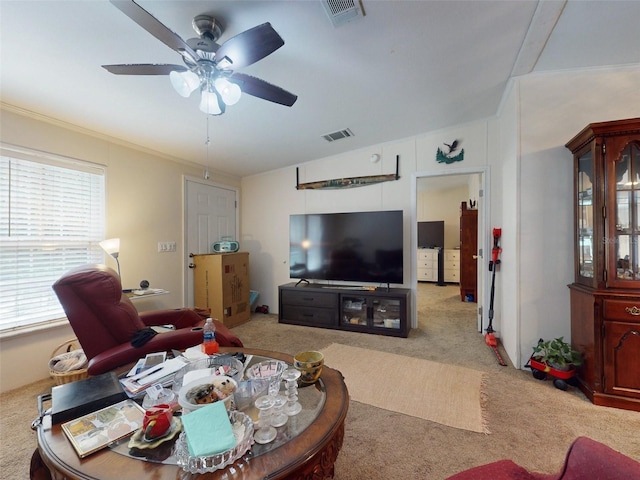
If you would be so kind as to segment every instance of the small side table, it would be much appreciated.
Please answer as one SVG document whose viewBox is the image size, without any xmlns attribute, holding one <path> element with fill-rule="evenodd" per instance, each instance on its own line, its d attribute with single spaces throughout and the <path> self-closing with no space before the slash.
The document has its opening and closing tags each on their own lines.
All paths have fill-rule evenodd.
<svg viewBox="0 0 640 480">
<path fill-rule="evenodd" d="M 145 298 L 153 297 L 167 294 L 171 293 L 168 291 L 163 289 L 153 288 L 143 289 L 136 289 L 128 291 L 123 291 L 127 296 L 127 297 L 133 301 Z"/>
</svg>

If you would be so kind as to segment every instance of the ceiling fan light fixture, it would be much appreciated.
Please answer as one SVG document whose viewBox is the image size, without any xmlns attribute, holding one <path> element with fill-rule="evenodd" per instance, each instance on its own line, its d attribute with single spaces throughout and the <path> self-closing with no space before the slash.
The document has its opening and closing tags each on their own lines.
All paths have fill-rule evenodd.
<svg viewBox="0 0 640 480">
<path fill-rule="evenodd" d="M 203 87 L 201 95 L 201 99 L 199 107 L 201 111 L 207 114 L 212 115 L 219 115 L 223 113 L 223 110 L 221 106 L 221 102 L 218 93 L 215 91 L 211 91 Z"/>
<path fill-rule="evenodd" d="M 208 114 L 219 115 L 224 113 L 227 105 L 232 105 L 238 102 L 242 93 L 278 104 L 290 107 L 296 102 L 298 96 L 258 78 L 233 71 L 254 64 L 271 54 L 284 45 L 284 41 L 271 25 L 267 22 L 242 32 L 220 45 L 215 43 L 222 33 L 222 27 L 215 18 L 208 15 L 198 15 L 193 20 L 193 27 L 199 37 L 184 40 L 145 9 L 133 0 L 111 0 L 114 6 L 149 33 L 170 48 L 181 55 L 186 67 L 168 64 L 102 65 L 106 70 L 116 75 L 169 75 L 173 87 L 182 97 L 187 98 L 199 87 L 201 92 L 200 109 Z M 215 87 L 215 80 L 221 78 L 228 82 L 225 86 Z M 230 83 L 227 77 L 232 78 Z"/>
<path fill-rule="evenodd" d="M 216 89 L 219 93 L 222 99 L 227 106 L 235 105 L 240 99 L 242 91 L 238 85 L 229 81 L 225 78 L 217 78 L 214 84 Z"/>
<path fill-rule="evenodd" d="M 230 68 L 233 64 L 233 62 L 226 56 L 219 59 L 217 59 L 216 64 L 218 68 L 222 69 L 226 69 Z"/>
<path fill-rule="evenodd" d="M 169 75 L 171 83 L 178 94 L 186 98 L 200 85 L 200 78 L 193 72 L 188 70 L 183 72 L 171 71 Z"/>
</svg>

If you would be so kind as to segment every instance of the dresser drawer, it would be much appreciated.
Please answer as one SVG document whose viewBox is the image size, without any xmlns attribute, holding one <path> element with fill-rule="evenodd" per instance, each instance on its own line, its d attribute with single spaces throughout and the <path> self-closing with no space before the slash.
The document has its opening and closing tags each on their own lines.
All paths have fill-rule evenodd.
<svg viewBox="0 0 640 480">
<path fill-rule="evenodd" d="M 304 286 L 299 290 L 283 290 L 281 293 L 281 298 L 283 306 L 288 305 L 307 306 L 333 308 L 337 308 L 338 304 L 338 296 L 332 293 L 327 293 L 315 291 L 304 291 Z"/>
<path fill-rule="evenodd" d="M 460 251 L 456 250 L 456 251 L 445 250 L 445 260 L 448 262 L 459 262 L 460 258 Z"/>
<path fill-rule="evenodd" d="M 437 250 L 429 249 L 420 249 L 417 256 L 419 261 L 420 260 L 425 260 L 436 261 L 437 263 L 438 256 L 438 252 Z"/>
<path fill-rule="evenodd" d="M 444 281 L 447 282 L 455 283 L 459 283 L 459 271 L 457 270 L 453 270 L 445 269 L 444 274 Z"/>
<path fill-rule="evenodd" d="M 299 324 L 313 326 L 325 326 L 329 327 L 338 325 L 338 309 L 322 308 L 316 308 L 300 306 L 283 305 L 280 314 L 282 322 Z"/>
<path fill-rule="evenodd" d="M 438 263 L 437 260 L 433 261 L 434 260 L 418 260 L 417 264 L 417 268 L 419 269 L 424 268 L 429 269 L 438 267 Z"/>
<path fill-rule="evenodd" d="M 605 299 L 603 302 L 603 314 L 606 320 L 621 320 L 629 322 L 640 323 L 640 299 L 636 300 L 609 300 Z"/>
<path fill-rule="evenodd" d="M 417 280 L 420 281 L 437 281 L 437 271 L 434 269 L 428 269 L 418 268 L 417 273 Z"/>
</svg>

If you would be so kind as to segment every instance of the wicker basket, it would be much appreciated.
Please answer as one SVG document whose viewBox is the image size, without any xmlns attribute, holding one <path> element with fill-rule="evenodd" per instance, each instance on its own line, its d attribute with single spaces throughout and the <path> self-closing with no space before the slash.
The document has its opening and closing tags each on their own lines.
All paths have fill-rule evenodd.
<svg viewBox="0 0 640 480">
<path fill-rule="evenodd" d="M 88 373 L 87 368 L 65 372 L 59 372 L 55 371 L 50 368 L 50 375 L 55 381 L 56 385 L 60 385 L 88 378 Z M 51 357 L 52 359 L 57 356 L 66 352 L 70 352 L 77 349 L 82 349 L 76 337 L 61 344 L 52 352 Z"/>
</svg>

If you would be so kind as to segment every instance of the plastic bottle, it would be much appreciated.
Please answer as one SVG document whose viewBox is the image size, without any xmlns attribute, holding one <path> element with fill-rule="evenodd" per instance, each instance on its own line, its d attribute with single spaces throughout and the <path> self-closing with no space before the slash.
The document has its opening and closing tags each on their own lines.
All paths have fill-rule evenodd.
<svg viewBox="0 0 640 480">
<path fill-rule="evenodd" d="M 208 355 L 212 355 L 219 352 L 219 346 L 215 338 L 215 326 L 213 322 L 212 318 L 207 318 L 205 324 L 203 328 L 203 336 L 202 351 Z"/>
</svg>

